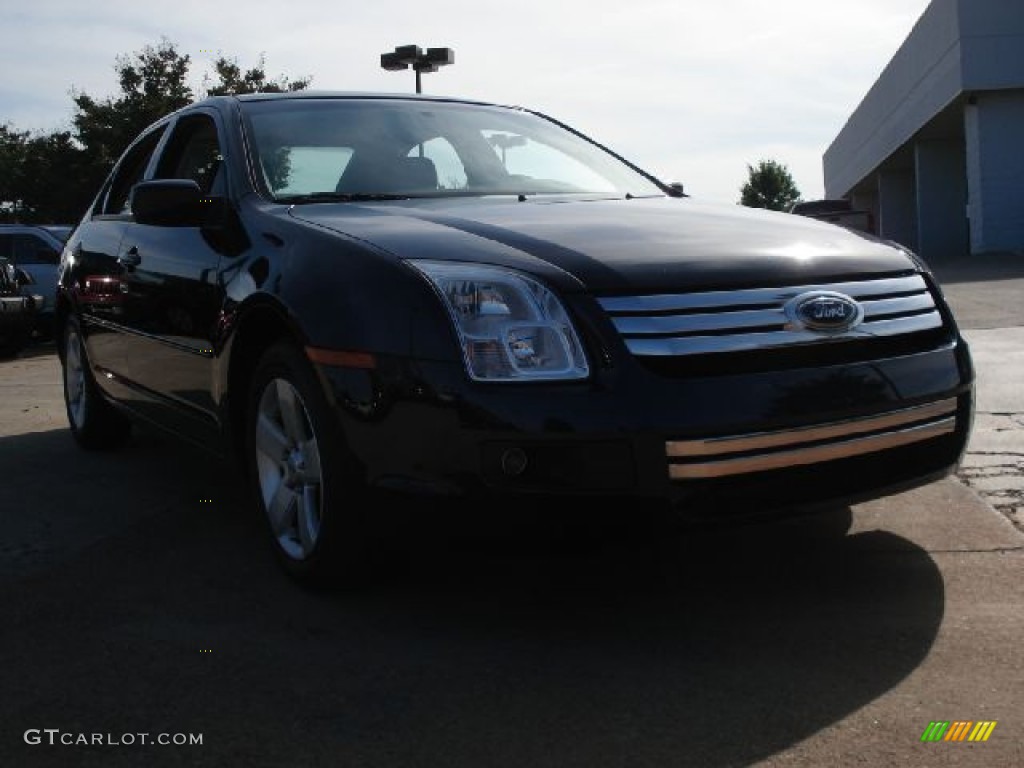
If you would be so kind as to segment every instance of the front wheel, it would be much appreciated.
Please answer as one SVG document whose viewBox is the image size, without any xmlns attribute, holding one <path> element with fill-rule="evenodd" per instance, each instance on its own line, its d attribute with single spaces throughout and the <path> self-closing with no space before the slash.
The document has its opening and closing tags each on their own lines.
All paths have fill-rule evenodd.
<svg viewBox="0 0 1024 768">
<path fill-rule="evenodd" d="M 366 491 L 356 462 L 347 449 L 339 427 L 308 361 L 290 345 L 277 345 L 265 353 L 257 368 L 250 393 L 245 448 L 251 487 L 270 531 L 276 554 L 291 576 L 310 585 L 353 581 L 360 570 L 365 549 L 364 519 Z"/>
</svg>

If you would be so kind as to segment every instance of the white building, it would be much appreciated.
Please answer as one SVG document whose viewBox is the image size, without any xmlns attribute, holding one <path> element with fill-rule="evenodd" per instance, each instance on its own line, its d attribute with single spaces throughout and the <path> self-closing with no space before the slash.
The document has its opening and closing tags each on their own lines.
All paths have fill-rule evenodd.
<svg viewBox="0 0 1024 768">
<path fill-rule="evenodd" d="M 934 0 L 824 155 L 825 194 L 830 198 L 847 197 L 860 206 L 874 211 L 881 235 L 907 245 L 929 259 L 999 251 L 1024 252 L 1024 0 Z"/>
</svg>

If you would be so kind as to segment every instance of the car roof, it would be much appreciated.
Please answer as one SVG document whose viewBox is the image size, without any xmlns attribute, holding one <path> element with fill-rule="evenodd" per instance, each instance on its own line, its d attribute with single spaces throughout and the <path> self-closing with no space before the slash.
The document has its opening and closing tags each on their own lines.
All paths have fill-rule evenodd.
<svg viewBox="0 0 1024 768">
<path fill-rule="evenodd" d="M 408 93 L 307 90 L 278 93 L 253 93 L 210 96 L 191 103 L 159 118 L 138 135 L 133 143 L 152 130 L 197 109 L 205 107 L 223 110 L 227 105 L 248 102 L 291 101 L 314 100 L 347 100 L 416 101 L 440 103 L 454 103 L 499 108 L 527 112 L 534 112 L 522 106 L 490 102 L 465 98 Z"/>
<path fill-rule="evenodd" d="M 48 232 L 48 227 L 57 226 L 65 226 L 63 225 L 50 225 L 32 224 L 13 222 L 0 222 L 0 229 L 14 229 L 31 230 Z"/>
<path fill-rule="evenodd" d="M 380 99 L 442 101 L 457 101 L 466 103 L 481 104 L 489 103 L 484 101 L 455 97 L 437 95 L 391 92 L 371 92 L 349 91 L 315 90 L 303 89 L 303 90 L 278 93 L 257 93 L 237 94 L 232 97 L 242 101 L 308 99 L 312 98 L 355 99 Z"/>
<path fill-rule="evenodd" d="M 60 243 L 60 239 L 53 232 L 46 228 L 48 226 L 58 226 L 56 225 L 41 225 L 3 222 L 0 225 L 0 232 L 6 231 L 23 232 L 30 232 L 41 235 L 54 241 Z"/>
<path fill-rule="evenodd" d="M 209 97 L 190 106 L 214 103 L 223 103 L 227 101 L 246 102 L 319 100 L 378 100 L 436 102 L 454 103 L 515 109 L 524 109 L 517 106 L 500 104 L 481 100 L 458 97 L 409 93 L 372 92 L 319 90 L 302 90 L 282 93 L 258 93 L 236 94 Z"/>
</svg>

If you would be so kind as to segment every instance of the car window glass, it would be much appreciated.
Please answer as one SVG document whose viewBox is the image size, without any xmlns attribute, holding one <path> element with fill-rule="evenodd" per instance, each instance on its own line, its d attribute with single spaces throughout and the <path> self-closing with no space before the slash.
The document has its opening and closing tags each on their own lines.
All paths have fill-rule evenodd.
<svg viewBox="0 0 1024 768">
<path fill-rule="evenodd" d="M 47 264 L 56 265 L 59 261 L 59 251 L 42 238 L 31 234 L 16 234 L 8 236 L 11 240 L 9 257 L 18 265 L 40 264 Z M 6 255 L 5 249 L 0 249 Z"/>
<path fill-rule="evenodd" d="M 150 159 L 162 135 L 163 130 L 157 130 L 146 136 L 123 156 L 113 177 L 103 210 L 104 214 L 113 215 L 130 213 L 130 193 L 133 186 L 142 180 Z"/>
<path fill-rule="evenodd" d="M 463 163 L 455 149 L 449 141 L 442 137 L 436 137 L 418 145 L 409 151 L 408 157 L 426 157 L 432 161 L 436 170 L 438 181 L 437 188 L 450 190 L 465 189 L 467 185 L 467 176 Z"/>
<path fill-rule="evenodd" d="M 568 189 L 576 187 L 582 190 L 605 192 L 614 192 L 613 184 L 574 158 L 552 146 L 521 135 L 484 129 L 481 133 L 492 147 L 509 175 L 539 182 L 546 180 L 554 181 Z"/>
<path fill-rule="evenodd" d="M 352 147 L 343 146 L 331 147 L 308 146 L 278 147 L 266 156 L 261 156 L 261 163 L 268 185 L 275 193 L 290 194 L 301 194 L 321 192 L 333 192 L 353 153 Z"/>
<path fill-rule="evenodd" d="M 204 194 L 223 194 L 223 161 L 215 125 L 212 119 L 204 115 L 194 115 L 182 119 L 178 122 L 158 164 L 155 178 L 191 179 L 197 183 Z"/>
<path fill-rule="evenodd" d="M 18 287 L 17 283 L 15 267 L 7 258 L 0 256 L 0 294 L 8 294 L 17 292 Z"/>
<path fill-rule="evenodd" d="M 253 101 L 242 104 L 254 158 L 263 171 L 268 191 L 276 197 L 292 197 L 333 191 L 342 195 L 405 195 L 421 197 L 503 194 L 570 194 L 659 195 L 663 192 L 648 178 L 598 146 L 544 118 L 517 110 L 442 103 L 416 104 L 371 101 L 318 99 L 300 102 Z M 313 162 L 299 157 L 308 150 L 321 149 L 320 158 L 332 158 L 332 150 L 340 153 L 340 159 L 323 165 L 323 177 L 312 171 Z M 339 174 L 333 187 L 330 182 L 334 172 Z"/>
</svg>

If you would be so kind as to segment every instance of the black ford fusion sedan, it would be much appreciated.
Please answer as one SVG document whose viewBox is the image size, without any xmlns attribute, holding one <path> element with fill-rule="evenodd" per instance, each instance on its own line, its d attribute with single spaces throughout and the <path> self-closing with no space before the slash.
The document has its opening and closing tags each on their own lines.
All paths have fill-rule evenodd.
<svg viewBox="0 0 1024 768">
<path fill-rule="evenodd" d="M 434 494 L 640 498 L 671 505 L 683 515 L 708 516 L 873 497 L 940 477 L 955 467 L 971 424 L 973 374 L 969 354 L 931 273 L 915 256 L 892 244 L 809 219 L 696 202 L 556 120 L 527 110 L 442 98 L 304 92 L 211 98 L 170 115 L 147 129 L 124 153 L 63 252 L 58 297 L 61 359 L 70 429 L 83 448 L 110 448 L 124 441 L 132 421 L 147 421 L 198 445 L 240 458 L 283 564 L 296 577 L 318 579 L 357 564 L 376 488 Z"/>
</svg>

